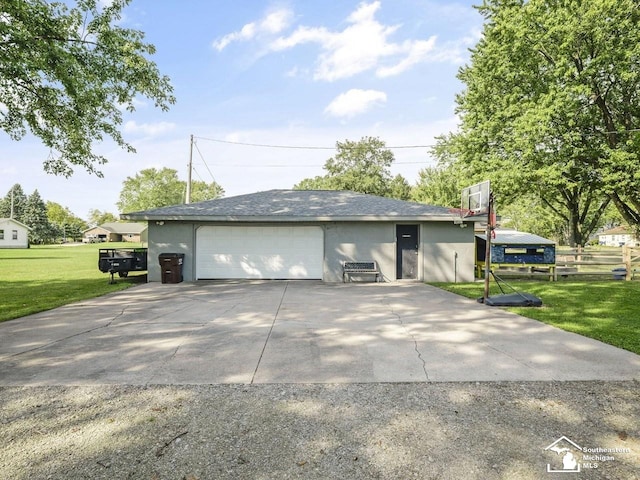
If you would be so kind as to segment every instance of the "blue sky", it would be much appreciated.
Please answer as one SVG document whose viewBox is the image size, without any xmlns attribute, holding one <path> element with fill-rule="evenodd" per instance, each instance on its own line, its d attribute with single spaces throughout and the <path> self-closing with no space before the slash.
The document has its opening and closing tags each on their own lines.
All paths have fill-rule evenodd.
<svg viewBox="0 0 640 480">
<path fill-rule="evenodd" d="M 335 153 L 335 141 L 358 140 L 365 136 L 377 136 L 389 146 L 433 145 L 435 136 L 455 129 L 454 98 L 462 87 L 455 75 L 469 57 L 468 49 L 478 41 L 483 20 L 469 1 L 378 0 L 328 2 L 319 0 L 245 1 L 205 0 L 183 1 L 132 0 L 122 20 L 122 26 L 142 30 L 158 50 L 153 59 L 173 83 L 177 102 L 167 114 L 155 109 L 149 101 L 141 98 L 137 111 L 125 117 L 124 136 L 138 151 L 131 155 L 107 143 L 96 148 L 110 159 L 101 169 L 105 178 L 97 178 L 78 169 L 71 179 L 44 174 L 41 166 L 50 153 L 32 136 L 16 143 L 0 132 L 0 195 L 4 196 L 13 184 L 20 183 L 27 194 L 37 189 L 45 200 L 62 204 L 84 219 L 91 208 L 118 213 L 116 205 L 124 180 L 145 168 L 174 168 L 186 180 L 191 133 L 197 138 L 193 155 L 194 179 L 221 183 L 228 196 L 276 188 L 290 188 L 301 179 L 323 174 L 322 164 Z M 427 148 L 393 149 L 396 161 L 391 173 L 403 175 L 414 185 L 420 169 L 433 164 Z M 236 143 L 325 147 L 330 149 L 292 149 L 253 147 Z"/>
</svg>

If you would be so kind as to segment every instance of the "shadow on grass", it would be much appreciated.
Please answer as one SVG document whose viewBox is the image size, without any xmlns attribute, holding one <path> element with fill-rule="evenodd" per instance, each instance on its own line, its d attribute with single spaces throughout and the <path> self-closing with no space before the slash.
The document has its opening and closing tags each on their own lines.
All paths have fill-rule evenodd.
<svg viewBox="0 0 640 480">
<path fill-rule="evenodd" d="M 529 318 L 535 319 L 568 331 L 586 336 L 635 353 L 640 354 L 640 335 L 637 328 L 640 315 L 640 305 L 636 300 L 640 291 L 640 282 L 609 281 L 567 281 L 551 282 L 539 280 L 516 280 L 510 279 L 507 283 L 520 292 L 526 292 L 540 297 L 543 302 L 543 308 L 508 308 L 507 310 Z M 438 283 L 433 285 L 448 291 L 471 298 L 481 297 L 483 293 L 483 283 L 451 284 Z M 493 279 L 490 286 L 490 295 L 501 293 Z M 512 291 L 507 287 L 503 286 L 507 294 Z"/>
</svg>

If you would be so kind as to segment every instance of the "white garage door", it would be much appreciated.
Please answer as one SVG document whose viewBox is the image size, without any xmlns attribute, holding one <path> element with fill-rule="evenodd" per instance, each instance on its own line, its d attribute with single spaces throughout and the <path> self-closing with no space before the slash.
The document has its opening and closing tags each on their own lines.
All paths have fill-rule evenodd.
<svg viewBox="0 0 640 480">
<path fill-rule="evenodd" d="M 323 231 L 321 227 L 313 226 L 267 226 L 263 227 L 251 226 L 204 226 L 197 229 L 196 244 L 196 279 L 240 278 L 261 279 L 322 279 L 324 248 Z"/>
</svg>

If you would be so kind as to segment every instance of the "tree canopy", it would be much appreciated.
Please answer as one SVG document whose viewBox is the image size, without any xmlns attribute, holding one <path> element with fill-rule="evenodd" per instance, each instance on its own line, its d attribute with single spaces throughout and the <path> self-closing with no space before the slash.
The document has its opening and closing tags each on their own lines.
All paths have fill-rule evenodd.
<svg viewBox="0 0 640 480">
<path fill-rule="evenodd" d="M 118 216 L 110 212 L 106 211 L 102 211 L 98 209 L 90 209 L 88 213 L 88 223 L 93 226 L 100 225 L 104 223 L 117 222 L 118 220 Z"/>
<path fill-rule="evenodd" d="M 54 231 L 56 237 L 64 239 L 79 239 L 82 237 L 82 233 L 88 226 L 84 220 L 76 216 L 66 207 L 54 202 L 48 201 L 46 203 L 46 210 L 48 219 Z"/>
<path fill-rule="evenodd" d="M 107 159 L 94 151 L 94 144 L 109 137 L 127 151 L 135 151 L 124 139 L 119 130 L 123 120 L 123 111 L 133 112 L 137 95 L 153 100 L 156 107 L 166 111 L 175 100 L 168 77 L 161 75 L 156 65 L 147 57 L 155 53 L 155 46 L 144 42 L 143 32 L 120 27 L 118 22 L 130 0 L 77 0 L 74 8 L 63 2 L 50 2 L 46 0 L 3 0 L 0 4 L 0 117 L 0 128 L 16 141 L 31 132 L 53 151 L 43 165 L 47 173 L 71 176 L 74 165 L 101 176 L 97 166 L 106 163 Z"/>
<path fill-rule="evenodd" d="M 32 228 L 29 232 L 29 241 L 33 243 L 49 243 L 61 238 L 80 238 L 83 230 L 87 228 L 86 222 L 72 213 L 68 208 L 54 202 L 44 201 L 36 189 L 30 196 L 25 194 L 20 184 L 15 184 L 8 192 L 5 197 L 0 199 L 0 218 L 13 218 Z M 13 202 L 13 210 L 11 206 Z"/>
<path fill-rule="evenodd" d="M 459 77 L 466 87 L 456 100 L 461 121 L 459 133 L 440 138 L 440 148 L 445 147 L 475 173 L 490 178 L 499 195 L 509 200 L 533 193 L 538 194 L 546 207 L 567 220 L 572 226 L 571 236 L 576 243 L 584 243 L 609 202 L 613 202 L 628 223 L 640 226 L 640 10 L 635 0 L 601 0 L 562 2 L 542 0 L 486 0 L 479 9 L 486 19 L 481 39 L 472 51 L 470 63 L 460 70 Z"/>
<path fill-rule="evenodd" d="M 177 170 L 164 167 L 160 170 L 152 168 L 142 170 L 133 177 L 128 177 L 124 182 L 117 205 L 121 213 L 140 211 L 184 203 L 186 191 L 186 182 L 179 179 Z M 215 182 L 208 184 L 202 181 L 193 181 L 192 188 L 191 202 L 195 202 L 218 198 L 224 194 L 223 188 Z"/>
<path fill-rule="evenodd" d="M 27 199 L 27 196 L 20 184 L 14 184 L 9 190 L 4 198 L 0 199 L 0 218 L 14 218 L 21 222 L 21 220 Z"/>
<path fill-rule="evenodd" d="M 392 151 L 386 148 L 385 142 L 376 137 L 363 137 L 359 142 L 352 141 L 336 142 L 336 155 L 325 162 L 324 170 L 328 171 L 326 175 L 305 179 L 295 185 L 293 189 L 349 190 L 368 194 L 405 199 L 409 197 L 410 187 L 407 181 L 400 174 L 393 178 L 390 172 L 390 167 L 395 159 Z"/>
</svg>

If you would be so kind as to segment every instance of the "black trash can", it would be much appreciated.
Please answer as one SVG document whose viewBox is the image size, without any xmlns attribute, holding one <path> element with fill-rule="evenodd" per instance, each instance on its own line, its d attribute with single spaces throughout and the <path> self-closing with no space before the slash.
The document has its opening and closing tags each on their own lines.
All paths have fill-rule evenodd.
<svg viewBox="0 0 640 480">
<path fill-rule="evenodd" d="M 161 279 L 162 283 L 169 283 L 171 284 L 183 282 L 183 272 L 184 254 L 176 253 L 161 253 L 159 256 L 159 262 L 161 269 Z"/>
<path fill-rule="evenodd" d="M 622 267 L 623 268 L 614 268 L 612 271 L 614 281 L 615 280 L 625 280 L 626 278 L 626 268 Z"/>
</svg>

